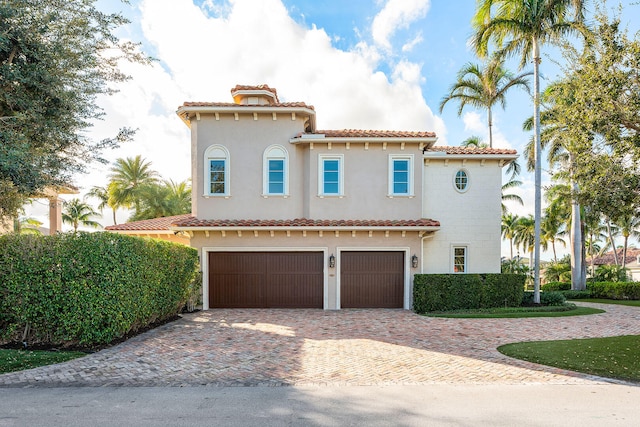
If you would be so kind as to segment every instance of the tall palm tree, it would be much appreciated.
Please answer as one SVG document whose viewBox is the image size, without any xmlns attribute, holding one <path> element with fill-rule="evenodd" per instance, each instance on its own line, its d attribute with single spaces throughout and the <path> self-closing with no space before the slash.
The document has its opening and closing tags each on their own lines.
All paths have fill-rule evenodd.
<svg viewBox="0 0 640 427">
<path fill-rule="evenodd" d="M 541 244 L 544 249 L 547 250 L 550 243 L 552 249 L 554 262 L 558 263 L 556 248 L 556 241 L 566 247 L 566 243 L 562 237 L 567 232 L 564 230 L 565 224 L 564 217 L 562 212 L 557 205 L 551 204 L 545 210 L 545 214 L 542 220 L 541 235 Z"/>
<path fill-rule="evenodd" d="M 513 259 L 513 251 L 514 239 L 516 235 L 517 230 L 517 226 L 519 218 L 517 215 L 507 213 L 503 213 L 502 217 L 502 221 L 501 228 L 503 238 L 509 240 L 510 246 L 510 259 Z"/>
<path fill-rule="evenodd" d="M 623 269 L 626 265 L 626 259 L 628 243 L 629 236 L 640 237 L 640 218 L 636 216 L 632 215 L 628 215 L 615 222 L 618 228 L 620 233 L 623 237 L 624 241 L 622 259 L 621 267 L 622 265 Z"/>
<path fill-rule="evenodd" d="M 504 202 L 509 201 L 515 202 L 523 206 L 524 202 L 520 196 L 516 194 L 505 194 L 505 191 L 522 185 L 522 181 L 516 179 L 512 176 L 509 181 L 502 185 L 501 189 L 502 191 L 502 204 L 501 206 L 503 215 L 507 213 L 508 209 Z"/>
<path fill-rule="evenodd" d="M 518 247 L 522 247 L 523 251 L 530 253 L 529 260 L 530 268 L 533 261 L 532 255 L 534 250 L 535 238 L 535 218 L 530 214 L 529 216 L 519 218 L 515 227 L 514 242 Z"/>
<path fill-rule="evenodd" d="M 100 216 L 97 212 L 95 212 L 91 206 L 77 198 L 64 202 L 64 209 L 62 213 L 62 221 L 73 226 L 74 232 L 77 232 L 79 225 L 95 228 L 100 228 L 101 226 L 98 222 L 91 220 L 91 217 Z"/>
<path fill-rule="evenodd" d="M 110 189 L 114 185 L 113 182 L 105 187 L 97 186 L 93 186 L 87 194 L 88 197 L 93 197 L 99 200 L 98 208 L 101 212 L 107 207 L 112 208 L 113 219 L 114 225 L 117 224 L 116 213 L 119 206 L 117 202 Z"/>
<path fill-rule="evenodd" d="M 120 206 L 129 207 L 133 206 L 135 211 L 140 210 L 139 192 L 143 186 L 157 182 L 157 172 L 151 169 L 151 162 L 148 162 L 139 155 L 135 157 L 118 158 L 112 168 L 109 177 L 111 180 L 109 187 L 110 197 L 113 197 L 114 203 Z"/>
<path fill-rule="evenodd" d="M 490 42 L 495 41 L 499 48 L 496 56 L 503 58 L 514 55 L 520 55 L 520 63 L 521 69 L 531 58 L 534 68 L 534 131 L 535 153 L 535 196 L 534 217 L 535 221 L 534 264 L 534 303 L 540 303 L 540 251 L 542 202 L 541 181 L 540 99 L 540 76 L 539 67 L 541 60 L 540 45 L 560 43 L 566 35 L 580 33 L 585 34 L 584 20 L 585 0 L 477 0 L 477 9 L 473 19 L 474 34 L 471 41 L 480 57 L 488 56 Z"/>
<path fill-rule="evenodd" d="M 489 133 L 489 147 L 493 148 L 492 125 L 493 127 L 492 108 L 499 103 L 502 108 L 506 108 L 506 92 L 513 87 L 521 86 L 529 90 L 529 83 L 527 78 L 532 72 L 523 73 L 515 76 L 504 68 L 504 61 L 495 58 L 488 61 L 483 65 L 468 63 L 458 72 L 457 81 L 450 87 L 449 92 L 442 100 L 440 106 L 440 113 L 449 100 L 455 99 L 459 102 L 458 117 L 466 105 L 486 110 Z"/>
</svg>

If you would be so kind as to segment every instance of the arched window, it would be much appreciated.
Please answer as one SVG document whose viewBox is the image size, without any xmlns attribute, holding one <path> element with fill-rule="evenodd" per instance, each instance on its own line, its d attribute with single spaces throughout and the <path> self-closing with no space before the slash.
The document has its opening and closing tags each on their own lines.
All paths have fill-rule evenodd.
<svg viewBox="0 0 640 427">
<path fill-rule="evenodd" d="M 204 158 L 205 190 L 205 196 L 230 196 L 230 186 L 229 182 L 230 172 L 230 158 L 228 150 L 224 146 L 218 145 L 212 145 L 205 151 Z"/>
<path fill-rule="evenodd" d="M 289 192 L 288 154 L 287 150 L 283 147 L 279 145 L 271 145 L 265 150 L 263 158 L 263 195 L 266 196 L 274 195 L 279 196 L 288 196 Z"/>
</svg>

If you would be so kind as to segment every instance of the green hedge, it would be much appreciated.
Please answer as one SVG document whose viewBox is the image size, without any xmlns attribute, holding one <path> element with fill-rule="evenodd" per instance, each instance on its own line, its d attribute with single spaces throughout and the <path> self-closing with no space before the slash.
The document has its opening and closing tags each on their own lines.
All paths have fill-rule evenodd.
<svg viewBox="0 0 640 427">
<path fill-rule="evenodd" d="M 541 290 L 545 292 L 563 291 L 570 290 L 571 290 L 571 283 L 565 282 L 549 282 L 542 285 L 541 286 Z"/>
<path fill-rule="evenodd" d="M 519 306 L 522 300 L 525 276 L 516 274 L 415 274 L 414 279 L 414 311 L 418 313 L 424 313 L 432 311 L 442 311 L 466 309 L 488 308 L 510 306 Z"/>
<path fill-rule="evenodd" d="M 561 291 L 561 292 L 565 297 L 567 299 L 582 299 L 591 298 L 592 296 L 590 291 L 588 290 L 569 290 L 565 291 Z"/>
<path fill-rule="evenodd" d="M 587 288 L 590 292 L 592 298 L 598 298 L 617 299 L 621 300 L 625 299 L 636 300 L 640 300 L 640 282 L 587 282 Z"/>
<path fill-rule="evenodd" d="M 167 242 L 108 233 L 77 233 L 52 236 L 7 235 L 0 238 L 0 341 L 22 341 L 64 346 L 73 345 L 91 346 L 108 343 L 157 321 L 168 319 L 180 312 L 188 297 L 188 288 L 199 270 L 197 251 L 188 247 Z"/>
<path fill-rule="evenodd" d="M 540 304 L 544 306 L 561 306 L 566 302 L 566 298 L 563 292 L 557 291 L 548 291 L 540 293 Z M 534 297 L 534 292 L 530 291 L 526 291 L 523 296 L 522 303 L 523 306 L 529 306 L 533 305 Z"/>
</svg>

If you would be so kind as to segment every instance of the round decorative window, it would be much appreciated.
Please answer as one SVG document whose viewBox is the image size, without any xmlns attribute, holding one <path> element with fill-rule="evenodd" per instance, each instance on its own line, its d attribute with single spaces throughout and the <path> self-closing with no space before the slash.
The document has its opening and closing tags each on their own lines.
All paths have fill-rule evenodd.
<svg viewBox="0 0 640 427">
<path fill-rule="evenodd" d="M 464 170 L 458 170 L 455 175 L 454 182 L 456 190 L 460 192 L 464 192 L 468 189 L 469 183 L 469 178 L 467 172 Z"/>
</svg>

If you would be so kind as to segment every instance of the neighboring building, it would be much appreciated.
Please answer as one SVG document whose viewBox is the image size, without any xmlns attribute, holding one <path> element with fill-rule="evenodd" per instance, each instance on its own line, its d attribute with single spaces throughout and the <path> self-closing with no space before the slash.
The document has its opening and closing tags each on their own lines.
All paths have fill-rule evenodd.
<svg viewBox="0 0 640 427">
<path fill-rule="evenodd" d="M 264 86 L 237 86 L 231 90 L 234 103 L 188 102 L 178 108 L 177 114 L 191 130 L 192 216 L 171 221 L 165 231 L 186 234 L 200 254 L 203 273 L 203 308 L 230 307 L 313 307 L 331 309 L 358 307 L 410 308 L 414 273 L 500 273 L 502 167 L 517 158 L 515 150 L 434 147 L 437 137 L 431 132 L 356 130 L 316 130 L 316 110 L 303 102 L 280 103 L 275 89 Z M 136 222 L 107 228 L 108 230 L 133 233 Z"/>
<path fill-rule="evenodd" d="M 640 281 L 640 249 L 633 247 L 627 248 L 625 268 L 626 267 L 630 276 L 632 281 Z M 595 269 L 600 266 L 605 265 L 616 265 L 613 251 L 610 251 L 598 257 L 594 257 L 593 262 L 589 257 L 586 262 L 588 270 L 590 271 L 592 264 Z M 623 255 L 623 248 L 618 248 L 616 252 L 619 263 L 622 263 Z"/>
</svg>

